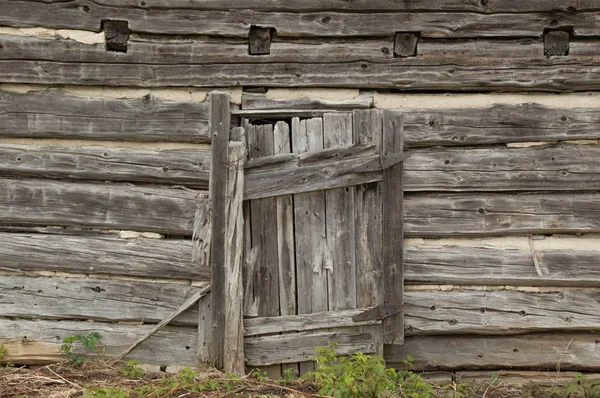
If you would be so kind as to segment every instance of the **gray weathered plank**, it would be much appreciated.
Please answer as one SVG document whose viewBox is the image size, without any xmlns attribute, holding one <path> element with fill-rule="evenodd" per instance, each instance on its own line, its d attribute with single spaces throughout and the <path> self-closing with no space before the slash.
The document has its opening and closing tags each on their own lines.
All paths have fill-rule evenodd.
<svg viewBox="0 0 600 398">
<path fill-rule="evenodd" d="M 520 387 L 535 384 L 533 385 L 549 388 L 558 386 L 562 387 L 572 382 L 577 376 L 577 372 L 557 372 L 555 369 L 546 371 L 533 371 L 519 370 L 515 371 L 499 370 L 491 371 L 487 370 L 473 371 L 460 371 L 455 373 L 456 381 L 470 383 L 475 385 L 479 384 L 482 385 L 498 377 L 498 383 L 503 383 L 504 385 Z M 584 373 L 585 379 L 593 381 L 596 385 L 600 380 L 600 374 L 594 373 Z"/>
<path fill-rule="evenodd" d="M 463 145 L 495 144 L 519 142 L 593 139 L 600 139 L 600 112 L 595 108 L 562 108 L 545 106 L 533 103 L 525 103 L 517 105 L 498 104 L 488 107 L 463 109 L 409 110 L 405 111 L 405 144 L 409 147 L 442 145 L 446 146 Z"/>
<path fill-rule="evenodd" d="M 539 276 L 535 270 L 531 251 L 507 247 L 501 248 L 482 245 L 475 246 L 447 246 L 413 245 L 405 246 L 404 258 L 406 283 L 413 284 L 492 285 L 543 286 L 587 286 L 594 287 L 600 285 L 600 273 L 598 252 L 583 249 L 565 250 L 537 250 L 537 256 L 543 276 Z"/>
<path fill-rule="evenodd" d="M 372 145 L 358 145 L 326 149 L 300 154 L 276 155 L 248 162 L 246 172 L 247 183 L 245 190 L 245 198 L 250 199 L 295 193 L 315 191 L 331 188 L 344 187 L 382 180 L 381 166 L 377 148 Z"/>
<path fill-rule="evenodd" d="M 355 209 L 354 205 L 355 195 L 355 189 L 351 186 L 325 190 L 325 201 L 326 235 L 327 249 L 331 258 L 331 268 L 327 270 L 328 294 L 328 310 L 333 311 L 356 308 L 357 302 L 356 279 L 355 242 Z M 331 148 L 348 146 L 353 143 L 352 113 L 323 114 L 324 148 Z"/>
<path fill-rule="evenodd" d="M 382 254 L 384 305 L 400 306 L 403 302 L 404 274 L 403 265 L 403 182 L 403 163 L 397 163 L 383 170 L 382 189 Z M 383 112 L 382 131 L 381 161 L 383 165 L 394 162 L 397 157 L 403 155 L 403 115 L 399 112 L 387 110 Z M 403 313 L 399 312 L 384 320 L 383 327 L 383 341 L 387 344 L 402 344 L 404 340 L 404 326 Z"/>
<path fill-rule="evenodd" d="M 244 335 L 243 320 L 243 302 L 244 296 L 242 280 L 243 206 L 244 162 L 246 155 L 245 145 L 240 141 L 231 141 L 228 147 L 227 182 L 225 223 L 225 249 L 224 274 L 225 327 L 223 331 L 224 337 L 224 370 L 239 375 L 245 375 L 243 340 Z"/>
<path fill-rule="evenodd" d="M 41 146 L 0 144 L 0 176 L 28 176 L 50 178 L 63 178 L 108 181 L 125 181 L 183 185 L 203 189 L 208 189 L 210 159 L 210 150 L 173 150 L 159 151 L 118 148 L 108 148 L 99 146 L 82 147 Z"/>
<path fill-rule="evenodd" d="M 207 263 L 192 263 L 192 242 L 187 240 L 173 240 L 137 238 L 132 240 L 109 237 L 94 237 L 59 235 L 12 233 L 0 233 L 0 269 L 25 272 L 32 271 L 53 271 L 78 273 L 124 275 L 129 276 L 202 280 L 210 280 L 210 270 Z"/>
<path fill-rule="evenodd" d="M 405 196 L 405 236 L 418 237 L 455 236 L 459 235 L 468 236 L 519 234 L 592 233 L 600 231 L 600 209 L 596 204 L 600 199 L 600 195 L 596 193 L 559 193 L 493 194 L 484 193 L 480 194 L 442 194 L 422 195 L 413 194 Z"/>
<path fill-rule="evenodd" d="M 242 110 L 270 110 L 293 109 L 305 110 L 312 109 L 347 109 L 370 108 L 373 104 L 373 92 L 361 92 L 356 98 L 340 100 L 334 99 L 328 99 L 310 98 L 308 93 L 306 97 L 301 98 L 287 99 L 276 99 L 270 98 L 264 94 L 260 93 L 251 93 L 245 92 L 242 96 Z"/>
<path fill-rule="evenodd" d="M 71 183 L 59 181 L 31 179 L 23 180 L 0 179 L 0 223 L 7 225 L 41 225 L 72 226 L 111 229 L 121 229 L 167 233 L 175 235 L 191 235 L 193 227 L 194 218 L 197 208 L 202 209 L 207 200 L 206 191 L 195 191 L 187 189 L 155 187 L 146 187 L 115 183 L 108 184 L 96 183 Z"/>
<path fill-rule="evenodd" d="M 65 358 L 60 351 L 60 347 L 64 338 L 74 335 L 86 335 L 93 332 L 99 332 L 103 338 L 101 342 L 106 348 L 106 355 L 111 356 L 117 355 L 153 328 L 153 325 L 140 325 L 136 326 L 96 322 L 11 320 L 2 317 L 0 321 L 0 342 L 7 348 L 6 353 L 2 361 L 21 365 L 44 365 L 61 361 Z M 142 363 L 161 365 L 196 365 L 196 341 L 197 335 L 196 328 L 170 326 L 160 331 L 143 343 L 125 358 L 136 359 Z"/>
<path fill-rule="evenodd" d="M 211 318 L 212 326 L 210 362 L 220 369 L 224 367 L 224 340 L 225 320 L 225 274 L 228 243 L 225 236 L 226 228 L 226 214 L 228 159 L 228 147 L 230 139 L 230 96 L 223 93 L 214 93 L 210 95 L 210 109 L 209 127 L 211 138 L 211 164 L 210 187 L 211 219 L 211 249 L 210 253 L 212 294 L 211 295 Z"/>
<path fill-rule="evenodd" d="M 254 0 L 207 0 L 191 3 L 187 0 L 150 0 L 142 6 L 135 0 L 104 0 L 101 4 L 106 6 L 119 7 L 136 7 L 144 9 L 177 8 L 184 8 L 198 10 L 223 10 L 250 9 L 268 11 L 288 11 L 292 12 L 303 11 L 335 10 L 340 11 L 360 11 L 364 10 L 377 11 L 469 11 L 485 13 L 504 12 L 566 11 L 570 12 L 596 10 L 599 6 L 592 0 L 579 0 L 574 7 L 571 2 L 563 0 L 546 0 L 542 2 L 535 0 L 515 0 L 511 1 L 491 0 L 486 2 L 457 0 L 357 0 L 350 2 L 343 0 L 304 0 L 301 4 L 291 0 L 262 0 L 258 2 Z"/>
<path fill-rule="evenodd" d="M 539 292 L 531 291 L 464 291 L 459 290 L 441 291 L 404 291 L 406 335 L 443 334 L 511 334 L 550 331 L 563 332 L 572 331 L 598 331 L 597 315 L 600 308 L 597 289 L 583 288 L 556 288 L 543 289 Z"/>
<path fill-rule="evenodd" d="M 476 12 L 425 12 L 421 13 L 405 12 L 361 12 L 356 10 L 349 12 L 326 11 L 322 12 L 285 12 L 259 11 L 251 9 L 223 10 L 199 10 L 191 7 L 173 8 L 167 13 L 161 8 L 132 7 L 100 4 L 89 1 L 78 1 L 77 5 L 72 4 L 35 2 L 33 8 L 31 0 L 22 0 L 0 5 L 0 25 L 18 27 L 39 27 L 77 29 L 99 31 L 101 19 L 116 19 L 128 21 L 128 26 L 133 32 L 179 34 L 194 34 L 247 37 L 250 26 L 263 26 L 275 28 L 279 36 L 367 36 L 388 35 L 400 26 L 406 31 L 420 31 L 423 37 L 467 37 L 488 36 L 539 37 L 547 26 L 573 26 L 575 35 L 591 36 L 598 35 L 597 11 L 579 13 L 563 12 L 550 13 L 536 12 L 503 14 L 488 14 Z"/>
<path fill-rule="evenodd" d="M 210 142 L 208 134 L 208 103 L 186 102 L 168 102 L 151 95 L 138 99 L 94 98 L 67 94 L 59 90 L 52 89 L 40 92 L 14 93 L 0 90 L 0 137 L 67 138 L 95 140 L 128 141 L 137 141 L 150 142 L 154 141 L 199 143 Z"/>
<path fill-rule="evenodd" d="M 532 369 L 556 371 L 558 365 L 561 370 L 600 370 L 600 357 L 597 352 L 598 333 L 577 334 L 573 333 L 540 333 L 512 336 L 424 336 L 407 338 L 404 345 L 385 345 L 385 360 L 388 365 L 404 369 L 404 365 L 401 361 L 410 353 L 415 359 L 414 365 L 417 370 L 488 369 Z"/>
<path fill-rule="evenodd" d="M 77 278 L 26 277 L 4 275 L 0 282 L 0 312 L 4 317 L 48 319 L 74 319 L 113 322 L 134 322 L 155 323 L 159 322 L 180 306 L 188 298 L 198 291 L 198 288 L 179 284 L 154 283 L 138 281 L 126 281 Z M 191 326 L 197 324 L 198 312 L 197 307 L 184 313 L 175 319 L 173 323 Z"/>
<path fill-rule="evenodd" d="M 252 318 L 244 320 L 245 337 L 267 334 L 308 331 L 313 330 L 333 328 L 354 327 L 380 324 L 381 320 L 360 321 L 354 322 L 352 317 L 359 315 L 368 309 L 350 309 L 335 311 L 319 312 L 311 314 L 272 317 Z"/>
<path fill-rule="evenodd" d="M 371 333 L 333 332 L 322 332 L 318 333 L 305 332 L 282 335 L 245 338 L 245 352 L 248 366 L 259 366 L 283 363 L 290 363 L 313 360 L 315 355 L 315 347 L 326 346 L 333 341 L 340 343 L 336 348 L 337 354 L 346 355 L 356 352 L 373 353 L 375 349 Z"/>
</svg>

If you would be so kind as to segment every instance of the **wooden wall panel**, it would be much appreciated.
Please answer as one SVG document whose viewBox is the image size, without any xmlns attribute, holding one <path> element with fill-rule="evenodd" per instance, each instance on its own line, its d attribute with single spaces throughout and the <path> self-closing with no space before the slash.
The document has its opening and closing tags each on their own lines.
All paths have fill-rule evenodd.
<svg viewBox="0 0 600 398">
<path fill-rule="evenodd" d="M 58 181 L 31 179 L 23 180 L 0 179 L 0 224 L 11 225 L 44 225 L 73 226 L 108 229 L 122 229 L 164 233 L 191 236 L 197 207 L 202 209 L 208 200 L 206 191 L 196 191 L 179 188 L 147 187 L 113 183 L 70 183 Z"/>
<path fill-rule="evenodd" d="M 581 12 L 531 12 L 510 14 L 510 18 L 504 13 L 487 14 L 476 12 L 421 12 L 366 12 L 356 9 L 351 12 L 330 11 L 321 9 L 313 12 L 287 12 L 253 9 L 256 5 L 248 9 L 229 10 L 227 5 L 218 10 L 199 10 L 185 5 L 181 8 L 172 7 L 166 12 L 164 7 L 130 7 L 114 1 L 110 5 L 84 0 L 78 0 L 76 4 L 35 2 L 35 7 L 31 6 L 31 0 L 20 0 L 0 4 L 0 25 L 18 27 L 36 27 L 76 29 L 95 31 L 100 31 L 102 20 L 128 20 L 128 28 L 134 32 L 173 34 L 188 34 L 247 37 L 250 26 L 263 26 L 275 28 L 279 36 L 369 36 L 386 35 L 397 31 L 400 25 L 404 31 L 418 31 L 425 37 L 470 37 L 485 36 L 540 37 L 545 28 L 557 26 L 572 26 L 576 35 L 591 36 L 598 35 L 600 28 L 597 23 L 597 11 Z"/>
<path fill-rule="evenodd" d="M 533 193 L 513 194 L 455 194 L 405 195 L 405 236 L 410 237 L 509 235 L 573 233 L 592 233 L 600 231 L 600 209 L 596 204 L 600 199 L 598 193 L 589 193 L 539 194 Z"/>
<path fill-rule="evenodd" d="M 37 138 L 65 138 L 95 140 L 156 142 L 182 142 L 201 143 L 210 141 L 208 130 L 208 102 L 167 102 L 150 95 L 137 99 L 92 98 L 67 94 L 59 90 L 48 90 L 39 92 L 15 93 L 0 90 L 0 137 Z M 11 60 L 14 68 L 19 63 Z M 69 49 L 64 49 L 65 53 L 70 53 Z M 110 84 L 106 81 L 98 84 Z M 5 82 L 11 79 L 1 79 Z"/>
<path fill-rule="evenodd" d="M 172 279 L 185 279 L 210 281 L 210 270 L 206 264 L 192 262 L 192 241 L 183 240 L 138 238 L 134 239 L 120 239 L 112 237 L 92 237 L 59 235 L 12 233 L 0 233 L 0 269 L 10 271 L 51 271 L 76 273 L 105 274 Z"/>
<path fill-rule="evenodd" d="M 14 177 L 18 176 L 29 177 L 62 178 L 107 181 L 125 181 L 183 185 L 203 189 L 208 189 L 210 163 L 211 159 L 210 150 L 188 149 L 157 151 L 126 148 L 108 148 L 99 146 L 89 147 L 68 147 L 1 144 L 0 149 L 0 176 Z"/>
<path fill-rule="evenodd" d="M 532 369 L 556 371 L 558 365 L 563 370 L 600 370 L 600 356 L 598 352 L 599 333 L 536 333 L 532 334 L 511 336 L 475 336 L 471 335 L 455 336 L 429 336 L 407 337 L 404 345 L 386 345 L 384 355 L 388 365 L 403 368 L 402 360 L 410 353 L 415 359 L 415 367 L 419 370 L 487 369 Z"/>
<path fill-rule="evenodd" d="M 9 361 L 17 365 L 44 365 L 62 361 L 64 357 L 60 351 L 60 347 L 64 338 L 73 335 L 86 335 L 93 332 L 98 332 L 103 336 L 102 343 L 106 348 L 106 355 L 115 356 L 119 354 L 149 332 L 155 326 L 149 325 L 138 326 L 76 321 L 48 321 L 14 320 L 0 318 L 0 342 L 7 349 L 3 361 Z M 196 365 L 196 355 L 197 328 L 179 327 L 171 327 L 167 326 L 141 344 L 124 359 L 134 358 L 143 363 L 161 365 Z"/>
<path fill-rule="evenodd" d="M 169 284 L 131 281 L 106 280 L 82 278 L 62 278 L 7 276 L 0 277 L 0 294 L 3 299 L 0 303 L 0 312 L 3 317 L 20 318 L 63 319 L 71 319 L 118 322 L 157 323 L 168 316 L 196 292 L 198 288 L 177 284 Z M 175 318 L 172 323 L 191 326 L 198 325 L 198 311 L 196 307 Z"/>
<path fill-rule="evenodd" d="M 490 247 L 483 244 L 474 247 L 462 246 L 405 246 L 405 281 L 410 284 L 494 285 L 543 286 L 600 286 L 599 252 L 581 249 L 537 251 L 537 256 L 543 276 L 539 276 L 535 270 L 531 251 L 515 249 L 507 247 Z"/>
</svg>

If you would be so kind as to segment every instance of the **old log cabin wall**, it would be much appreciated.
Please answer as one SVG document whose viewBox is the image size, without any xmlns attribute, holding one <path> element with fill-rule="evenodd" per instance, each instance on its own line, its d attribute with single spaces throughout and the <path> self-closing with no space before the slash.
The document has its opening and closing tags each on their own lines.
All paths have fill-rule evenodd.
<svg viewBox="0 0 600 398">
<path fill-rule="evenodd" d="M 245 120 L 253 124 L 316 116 L 318 112 L 375 108 L 404 111 L 404 198 L 405 345 L 385 345 L 384 356 L 394 366 L 410 353 L 420 370 L 600 370 L 599 296 L 600 269 L 600 175 L 600 6 L 597 1 L 401 0 L 263 0 L 205 0 L 201 1 L 119 0 L 54 2 L 18 0 L 0 2 L 0 342 L 7 347 L 6 359 L 18 364 L 46 363 L 58 359 L 60 343 L 65 336 L 100 331 L 110 355 L 123 351 L 210 281 L 206 230 L 209 172 L 211 161 L 207 92 L 217 90 L 231 93 L 234 126 Z M 160 365 L 193 364 L 197 362 L 198 321 L 207 310 L 205 299 L 198 307 L 186 312 L 129 354 L 143 362 Z"/>
</svg>

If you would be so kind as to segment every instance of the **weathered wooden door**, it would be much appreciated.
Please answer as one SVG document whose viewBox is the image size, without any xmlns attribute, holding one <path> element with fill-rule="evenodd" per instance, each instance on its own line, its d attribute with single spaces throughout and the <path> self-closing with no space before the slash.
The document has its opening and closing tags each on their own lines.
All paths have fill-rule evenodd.
<svg viewBox="0 0 600 398">
<path fill-rule="evenodd" d="M 357 351 L 382 354 L 383 344 L 401 344 L 403 340 L 402 294 L 403 290 L 402 234 L 402 114 L 394 111 L 359 110 L 351 112 L 325 113 L 318 117 L 272 121 L 243 120 L 248 156 L 244 176 L 244 249 L 243 259 L 244 291 L 244 351 L 247 367 L 268 366 L 272 377 L 281 373 L 281 364 L 300 372 L 311 369 L 316 347 L 338 342 L 337 352 L 345 354 Z"/>
</svg>

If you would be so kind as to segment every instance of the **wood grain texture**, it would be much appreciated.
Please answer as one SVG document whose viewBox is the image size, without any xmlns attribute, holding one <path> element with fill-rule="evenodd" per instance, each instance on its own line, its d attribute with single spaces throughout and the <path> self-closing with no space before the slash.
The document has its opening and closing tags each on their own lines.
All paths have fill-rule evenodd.
<svg viewBox="0 0 600 398">
<path fill-rule="evenodd" d="M 518 142 L 596 139 L 600 138 L 600 113 L 594 108 L 560 108 L 544 106 L 532 103 L 524 103 L 519 105 L 497 104 L 489 107 L 462 109 L 424 110 L 409 110 L 405 112 L 405 144 L 409 147 L 442 145 L 446 146 L 465 145 L 496 144 Z"/>
<path fill-rule="evenodd" d="M 37 277 L 3 276 L 0 285 L 0 310 L 4 317 L 54 319 L 79 319 L 112 322 L 133 322 L 156 323 L 166 317 L 196 292 L 198 288 L 182 285 L 79 278 L 57 278 Z M 175 319 L 174 323 L 191 326 L 197 324 L 198 310 L 194 308 Z"/>
<path fill-rule="evenodd" d="M 100 20 L 118 18 L 129 22 L 128 27 L 134 32 L 177 34 L 201 34 L 208 35 L 246 37 L 251 26 L 274 27 L 280 36 L 370 36 L 385 35 L 395 31 L 399 25 L 406 31 L 420 31 L 423 36 L 440 37 L 465 37 L 488 36 L 539 37 L 547 26 L 573 26 L 576 35 L 598 35 L 596 11 L 580 13 L 566 12 L 533 12 L 511 14 L 507 23 L 507 14 L 489 14 L 474 12 L 425 12 L 421 13 L 401 12 L 377 12 L 373 9 L 366 12 L 355 9 L 351 12 L 328 11 L 314 12 L 278 12 L 247 9 L 228 10 L 227 6 L 219 10 L 199 10 L 191 7 L 171 8 L 167 14 L 162 8 L 128 7 L 114 2 L 109 5 L 82 0 L 74 4 L 33 2 L 29 0 L 22 0 L 0 5 L 0 24 L 5 26 L 62 28 L 100 31 Z M 46 15 L 54 15 L 50 20 Z"/>
<path fill-rule="evenodd" d="M 355 238 L 355 208 L 354 204 L 355 196 L 355 190 L 353 186 L 325 190 L 325 212 L 327 248 L 331 257 L 331 268 L 327 270 L 328 294 L 328 310 L 333 311 L 356 308 L 357 302 L 356 281 Z M 339 113 L 341 114 L 323 114 L 324 148 L 333 148 L 351 145 L 353 141 L 352 113 Z"/>
<path fill-rule="evenodd" d="M 584 286 L 593 287 L 600 286 L 600 271 L 598 267 L 598 252 L 581 249 L 536 251 L 543 277 L 537 275 L 530 250 L 521 250 L 507 247 L 503 248 L 481 245 L 472 247 L 464 246 L 411 246 L 405 246 L 404 259 L 406 284 L 498 285 L 537 286 Z"/>
<path fill-rule="evenodd" d="M 210 270 L 207 263 L 192 263 L 192 245 L 190 241 L 137 238 L 133 240 L 120 239 L 111 237 L 94 237 L 59 235 L 15 233 L 0 233 L 0 269 L 15 271 L 52 271 L 78 273 L 123 275 L 127 276 L 186 279 L 210 281 Z"/>
<path fill-rule="evenodd" d="M 136 99 L 93 98 L 67 94 L 59 90 L 51 89 L 40 92 L 14 93 L 0 90 L 0 137 L 39 138 L 66 138 L 96 140 L 153 142 L 159 141 L 174 142 L 205 143 L 211 141 L 208 132 L 208 103 L 186 102 L 168 102 L 151 95 Z M 17 43 L 18 46 L 28 46 L 28 42 Z M 59 50 L 69 52 L 67 48 Z"/>
<path fill-rule="evenodd" d="M 554 190 L 571 191 L 596 191 L 600 189 L 600 175 L 597 174 L 600 169 L 600 147 L 587 145 L 565 145 L 533 148 L 513 148 L 497 147 L 481 149 L 477 148 L 460 149 L 456 148 L 431 149 L 410 151 L 410 157 L 406 160 L 403 173 L 406 191 L 530 191 L 550 191 Z"/>
<path fill-rule="evenodd" d="M 197 191 L 171 188 L 134 186 L 126 184 L 76 183 L 36 179 L 18 180 L 0 179 L 0 224 L 11 225 L 44 225 L 85 227 L 107 229 L 121 229 L 165 233 L 176 235 L 192 235 L 194 216 L 197 208 L 202 208 L 207 200 L 206 191 Z"/>
<path fill-rule="evenodd" d="M 244 297 L 242 275 L 243 219 L 243 207 L 244 163 L 246 156 L 246 147 L 241 141 L 230 141 L 228 148 L 228 161 L 226 201 L 225 254 L 224 269 L 225 289 L 224 295 L 225 307 L 224 351 L 224 370 L 239 375 L 245 375 L 243 339 L 244 335 L 243 324 L 243 301 Z"/>
<path fill-rule="evenodd" d="M 403 203 L 404 185 L 403 162 L 392 165 L 383 171 L 382 188 L 382 222 L 382 261 L 383 275 L 384 305 L 399 306 L 403 304 L 404 275 L 403 250 Z M 395 158 L 403 155 L 403 116 L 401 112 L 387 110 L 383 112 L 382 128 L 382 141 L 380 158 L 383 165 L 393 162 Z M 404 340 L 404 324 L 403 313 L 401 312 L 385 319 L 383 323 L 383 340 L 385 344 L 402 344 Z"/>
<path fill-rule="evenodd" d="M 370 108 L 373 103 L 373 92 L 362 92 L 356 97 L 352 99 L 336 100 L 338 99 L 329 99 L 309 98 L 308 96 L 304 98 L 286 99 L 277 99 L 271 98 L 264 94 L 260 93 L 254 93 L 244 92 L 242 96 L 242 110 L 270 110 L 293 109 L 305 110 L 310 109 L 345 109 Z"/>
<path fill-rule="evenodd" d="M 230 96 L 223 93 L 214 93 L 209 96 L 210 107 L 209 127 L 211 136 L 211 164 L 210 187 L 211 219 L 210 225 L 212 229 L 210 258 L 211 268 L 211 285 L 212 289 L 211 298 L 211 319 L 212 327 L 210 361 L 217 369 L 222 369 L 224 365 L 224 341 L 225 321 L 225 303 L 224 296 L 226 291 L 225 278 L 225 269 L 230 265 L 225 263 L 227 255 L 228 243 L 225 236 L 227 215 L 226 211 L 228 163 L 228 147 L 230 139 Z"/>
<path fill-rule="evenodd" d="M 2 144 L 0 148 L 0 175 L 13 177 L 18 176 L 28 177 L 61 178 L 108 181 L 125 181 L 183 185 L 203 189 L 208 189 L 210 161 L 210 150 L 178 150 L 158 151 L 99 147 L 101 146 L 84 147 L 37 146 Z"/>
<path fill-rule="evenodd" d="M 537 292 L 509 291 L 463 291 L 459 290 L 443 291 L 408 291 L 404 292 L 406 335 L 441 334 L 515 334 L 519 333 L 553 331 L 557 332 L 578 331 L 597 331 L 598 296 L 597 289 L 566 289 L 557 287 Z"/>
<path fill-rule="evenodd" d="M 335 351 L 341 355 L 345 355 L 360 351 L 367 354 L 374 352 L 373 338 L 370 333 L 350 332 L 319 332 L 315 333 L 309 332 L 303 332 L 284 335 L 245 338 L 245 352 L 248 366 L 260 366 L 283 363 L 290 363 L 313 360 L 315 355 L 315 347 L 325 346 L 332 341 L 340 342 Z"/>
<path fill-rule="evenodd" d="M 354 321 L 352 318 L 365 312 L 368 309 L 350 309 L 346 310 L 331 311 L 309 314 L 285 316 L 273 317 L 249 318 L 244 321 L 245 337 L 260 335 L 291 332 L 297 332 L 333 328 L 354 327 L 380 324 L 381 320 L 359 321 Z"/>
<path fill-rule="evenodd" d="M 561 370 L 600 370 L 600 358 L 597 351 L 598 333 L 537 333 L 517 336 L 424 336 L 407 338 L 404 345 L 385 345 L 385 361 L 390 366 L 403 368 L 402 360 L 410 353 L 415 359 L 414 365 L 417 370 L 488 369 L 532 369 L 556 371 L 558 363 Z"/>
<path fill-rule="evenodd" d="M 595 204 L 600 198 L 597 193 L 558 193 L 484 194 L 443 194 L 421 195 L 412 194 L 405 196 L 405 236 L 416 237 L 506 235 L 573 233 L 594 233 L 600 229 L 599 209 Z"/>
<path fill-rule="evenodd" d="M 17 365 L 44 365 L 62 361 L 64 357 L 60 351 L 60 347 L 64 338 L 74 335 L 87 335 L 93 332 L 98 332 L 103 336 L 102 343 L 106 348 L 106 356 L 113 356 L 118 354 L 152 329 L 153 325 L 140 325 L 136 326 L 104 323 L 98 322 L 10 320 L 3 317 L 0 321 L 0 342 L 8 349 L 2 361 L 9 361 Z M 157 333 L 134 350 L 124 359 L 136 359 L 142 363 L 161 365 L 188 365 L 192 366 L 196 364 L 196 345 L 197 333 L 195 328 L 169 326 Z"/>
</svg>

